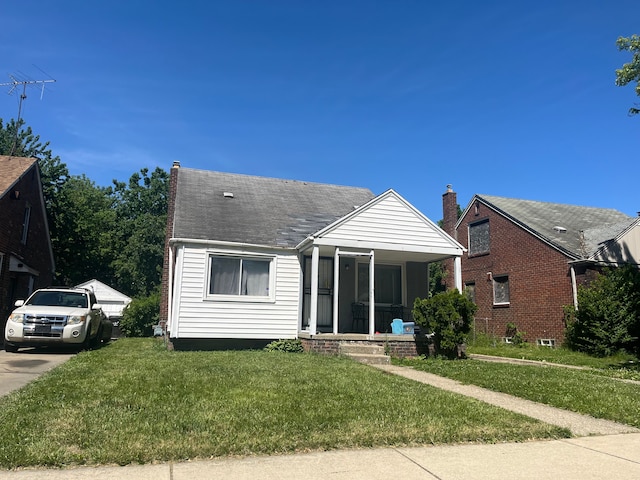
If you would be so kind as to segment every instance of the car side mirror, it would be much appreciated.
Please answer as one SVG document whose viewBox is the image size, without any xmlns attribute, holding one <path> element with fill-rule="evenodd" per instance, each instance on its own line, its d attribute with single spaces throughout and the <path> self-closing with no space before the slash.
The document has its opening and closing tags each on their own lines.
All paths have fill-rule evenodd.
<svg viewBox="0 0 640 480">
<path fill-rule="evenodd" d="M 17 300 L 14 305 L 16 307 L 22 307 L 20 306 L 24 305 L 25 301 L 23 300 Z"/>
</svg>

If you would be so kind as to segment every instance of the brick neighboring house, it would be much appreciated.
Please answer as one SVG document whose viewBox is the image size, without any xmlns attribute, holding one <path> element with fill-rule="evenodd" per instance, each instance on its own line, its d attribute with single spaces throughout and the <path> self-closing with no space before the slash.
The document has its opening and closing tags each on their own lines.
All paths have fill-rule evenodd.
<svg viewBox="0 0 640 480">
<path fill-rule="evenodd" d="M 507 323 L 514 323 L 518 330 L 526 333 L 526 341 L 558 346 L 564 339 L 565 322 L 563 306 L 577 303 L 577 285 L 588 283 L 604 266 L 615 266 L 628 263 L 637 265 L 640 261 L 640 218 L 629 216 L 616 210 L 517 199 L 475 194 L 458 220 L 456 194 L 449 188 L 443 196 L 444 230 L 469 249 L 461 258 L 463 287 L 468 290 L 478 307 L 475 327 L 477 332 L 484 332 L 497 337 L 507 337 Z"/>
<path fill-rule="evenodd" d="M 55 269 L 48 225 L 46 215 L 38 164 L 36 159 L 10 156 L 0 156 L 0 325 L 3 336 L 6 320 L 16 300 L 26 298 L 34 289 L 51 285 Z"/>
</svg>

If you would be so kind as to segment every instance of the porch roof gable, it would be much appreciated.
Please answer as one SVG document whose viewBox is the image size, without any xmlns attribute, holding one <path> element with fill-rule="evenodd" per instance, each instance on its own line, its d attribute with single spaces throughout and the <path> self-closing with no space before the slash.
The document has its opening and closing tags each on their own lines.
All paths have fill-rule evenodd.
<svg viewBox="0 0 640 480">
<path fill-rule="evenodd" d="M 354 248 L 388 250 L 390 251 L 420 253 L 448 256 L 461 256 L 466 249 L 407 201 L 393 189 L 389 189 L 358 208 L 312 235 L 299 244 L 297 248 L 302 250 L 311 244 L 322 245 L 329 245 Z"/>
</svg>

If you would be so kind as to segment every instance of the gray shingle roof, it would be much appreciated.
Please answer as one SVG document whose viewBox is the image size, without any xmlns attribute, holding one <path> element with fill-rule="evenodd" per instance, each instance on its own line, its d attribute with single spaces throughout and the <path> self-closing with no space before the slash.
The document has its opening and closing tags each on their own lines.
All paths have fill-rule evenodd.
<svg viewBox="0 0 640 480">
<path fill-rule="evenodd" d="M 362 205 L 375 197 L 369 189 L 281 179 L 190 169 L 179 167 L 178 174 L 173 238 L 181 238 L 223 241 L 283 247 L 294 247 L 308 236 L 349 213 L 357 206 Z M 225 192 L 233 194 L 233 198 L 225 198 Z"/>
<path fill-rule="evenodd" d="M 570 255 L 579 258 L 587 257 L 595 251 L 600 243 L 615 237 L 630 225 L 634 218 L 614 209 L 599 208 L 508 198 L 486 195 L 476 195 L 480 200 L 504 214 L 520 225 L 534 232 Z"/>
</svg>

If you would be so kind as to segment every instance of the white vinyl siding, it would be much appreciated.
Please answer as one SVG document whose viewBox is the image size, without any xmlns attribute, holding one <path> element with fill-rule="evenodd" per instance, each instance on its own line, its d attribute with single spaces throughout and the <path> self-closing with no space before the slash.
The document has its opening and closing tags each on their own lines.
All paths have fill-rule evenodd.
<svg viewBox="0 0 640 480">
<path fill-rule="evenodd" d="M 273 257 L 275 291 L 271 302 L 238 299 L 234 301 L 216 301 L 206 297 L 209 257 L 213 253 L 210 248 L 195 246 L 185 246 L 177 258 L 175 276 L 180 279 L 175 286 L 172 317 L 171 336 L 179 338 L 190 338 L 267 339 L 296 338 L 298 329 L 298 304 L 300 296 L 301 271 L 297 252 L 259 252 Z M 238 251 L 231 252 L 239 256 L 255 256 L 256 252 Z"/>
<path fill-rule="evenodd" d="M 336 228 L 322 235 L 324 241 L 342 245 L 353 243 L 353 239 L 357 239 L 361 244 L 369 244 L 388 245 L 389 250 L 400 246 L 403 251 L 421 251 L 436 248 L 450 249 L 454 247 L 434 224 L 393 195 L 389 195 L 379 202 L 372 205 Z"/>
</svg>

